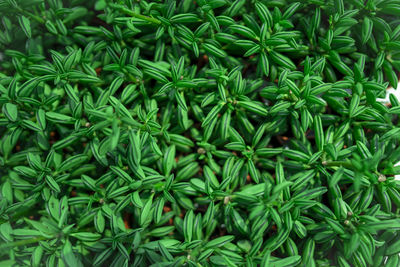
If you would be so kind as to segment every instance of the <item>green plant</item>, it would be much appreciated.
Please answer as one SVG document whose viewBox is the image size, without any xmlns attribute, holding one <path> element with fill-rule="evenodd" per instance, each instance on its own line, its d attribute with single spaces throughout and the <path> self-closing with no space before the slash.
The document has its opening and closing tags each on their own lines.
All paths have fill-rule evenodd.
<svg viewBox="0 0 400 267">
<path fill-rule="evenodd" d="M 376 100 L 385 96 L 387 86 L 397 87 L 400 61 L 400 0 L 274 0 L 270 1 L 220 0 L 175 1 L 73 0 L 0 0 L 1 26 L 0 31 L 0 208 L 0 266 L 355 266 L 399 266 L 400 238 L 400 185 L 394 176 L 400 173 L 400 153 L 399 100 L 391 94 L 389 106 Z"/>
</svg>

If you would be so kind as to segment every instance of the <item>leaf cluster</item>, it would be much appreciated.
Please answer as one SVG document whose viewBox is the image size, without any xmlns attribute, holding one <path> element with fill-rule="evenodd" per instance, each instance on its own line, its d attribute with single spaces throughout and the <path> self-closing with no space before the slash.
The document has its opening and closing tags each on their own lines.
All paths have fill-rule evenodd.
<svg viewBox="0 0 400 267">
<path fill-rule="evenodd" d="M 400 149 L 399 100 L 391 94 L 389 105 L 380 102 L 389 86 L 397 87 L 400 62 L 400 0 L 256 0 L 138 1 L 120 0 L 72 1 L 50 0 L 0 0 L 0 223 L 0 266 L 258 266 L 400 266 L 400 183 L 394 179 L 400 172 Z"/>
</svg>

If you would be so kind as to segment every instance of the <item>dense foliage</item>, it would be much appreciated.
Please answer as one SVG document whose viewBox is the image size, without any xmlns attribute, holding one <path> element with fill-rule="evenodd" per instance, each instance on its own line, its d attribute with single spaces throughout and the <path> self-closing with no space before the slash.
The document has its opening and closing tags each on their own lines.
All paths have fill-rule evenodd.
<svg viewBox="0 0 400 267">
<path fill-rule="evenodd" d="M 394 177 L 400 170 L 395 164 L 400 160 L 399 101 L 392 95 L 388 106 L 376 100 L 385 96 L 387 86 L 397 87 L 400 65 L 400 0 L 184 0 L 180 1 L 110 0 L 0 0 L 0 172 L 0 266 L 227 266 L 399 266 L 400 238 L 400 184 Z"/>
</svg>

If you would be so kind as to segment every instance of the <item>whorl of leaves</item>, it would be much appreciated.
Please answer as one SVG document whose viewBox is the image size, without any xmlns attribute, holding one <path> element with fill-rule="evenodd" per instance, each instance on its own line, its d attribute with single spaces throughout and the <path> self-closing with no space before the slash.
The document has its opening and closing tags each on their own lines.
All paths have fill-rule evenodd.
<svg viewBox="0 0 400 267">
<path fill-rule="evenodd" d="M 397 87 L 400 65 L 400 0 L 197 0 L 167 1 L 96 0 L 0 0 L 0 179 L 0 266 L 261 266 L 399 266 L 400 238 L 400 185 L 394 178 L 400 171 L 395 165 L 400 159 L 399 100 L 390 95 L 390 106 L 376 100 L 385 96 L 387 86 Z"/>
</svg>

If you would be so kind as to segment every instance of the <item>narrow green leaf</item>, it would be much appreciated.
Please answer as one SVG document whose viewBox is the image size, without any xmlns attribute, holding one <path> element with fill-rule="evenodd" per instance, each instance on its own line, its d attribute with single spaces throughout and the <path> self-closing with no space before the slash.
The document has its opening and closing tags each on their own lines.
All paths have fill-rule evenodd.
<svg viewBox="0 0 400 267">
<path fill-rule="evenodd" d="M 32 36 L 30 21 L 29 19 L 24 16 L 19 16 L 18 19 L 20 25 L 26 36 L 30 39 Z"/>
</svg>

